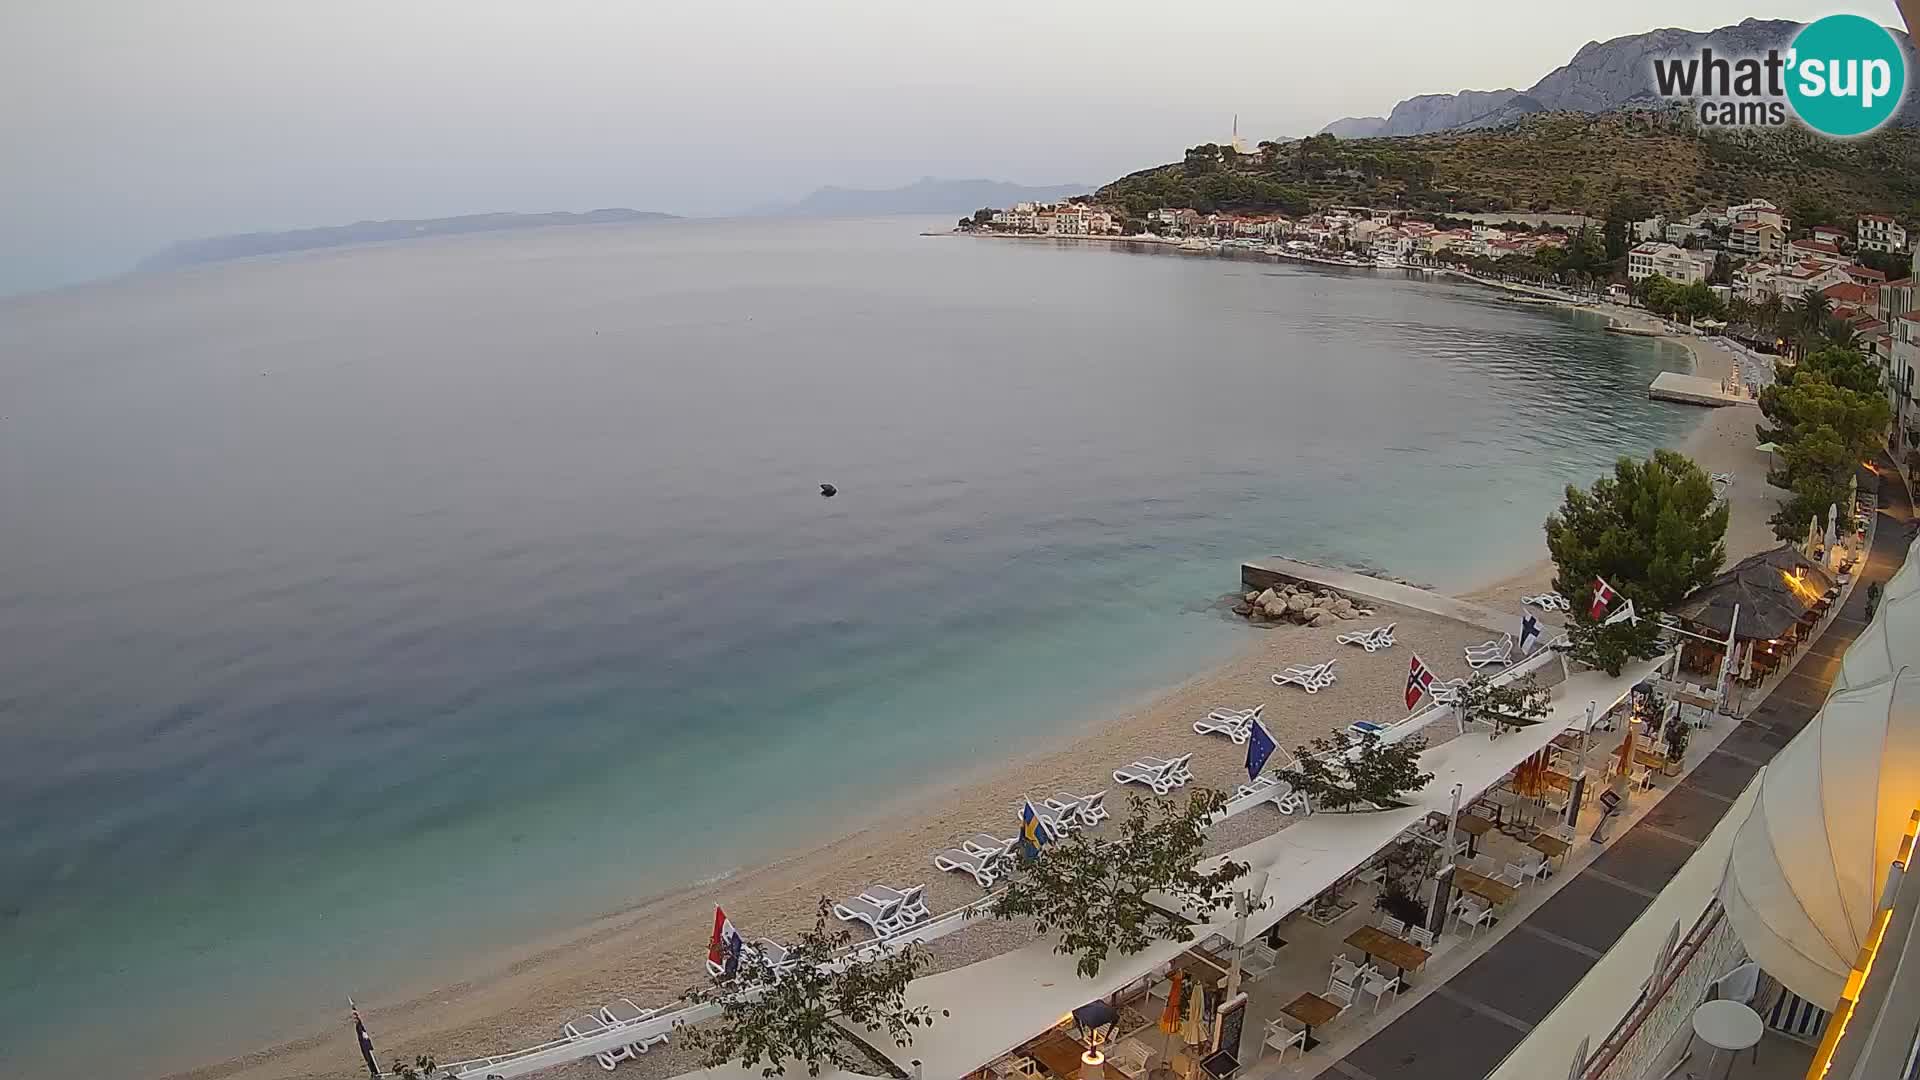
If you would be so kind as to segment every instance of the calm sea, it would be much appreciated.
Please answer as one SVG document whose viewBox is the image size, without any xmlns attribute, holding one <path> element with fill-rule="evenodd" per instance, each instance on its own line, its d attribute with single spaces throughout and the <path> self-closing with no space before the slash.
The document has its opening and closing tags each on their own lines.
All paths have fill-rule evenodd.
<svg viewBox="0 0 1920 1080">
<path fill-rule="evenodd" d="M 1245 639 L 1209 602 L 1235 585 L 1240 557 L 1277 551 L 1462 587 L 1531 559 L 1555 493 L 1621 454 L 1675 441 L 1694 414 L 1645 401 L 1644 385 L 1682 352 L 1597 330 L 1593 318 L 1512 305 L 1475 286 L 1199 257 L 915 235 L 924 222 L 862 223 L 698 223 L 531 232 L 385 246 L 147 277 L 0 304 L 0 1041 L 0 1074 L 44 1073 L 79 1027 L 112 1021 L 114 1039 L 88 1038 L 82 1057 L 116 1075 L 251 1046 L 336 1019 L 346 993 L 380 998 L 463 972 L 490 942 L 514 941 L 761 858 L 980 754 L 1057 737 L 1101 707 L 1193 670 Z"/>
</svg>

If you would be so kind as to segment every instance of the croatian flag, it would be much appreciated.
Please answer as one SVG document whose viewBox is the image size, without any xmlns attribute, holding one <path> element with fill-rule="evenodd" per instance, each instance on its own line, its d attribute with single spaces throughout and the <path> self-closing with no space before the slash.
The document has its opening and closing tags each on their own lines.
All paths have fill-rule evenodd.
<svg viewBox="0 0 1920 1080">
<path fill-rule="evenodd" d="M 713 931 L 708 956 L 709 964 L 724 971 L 726 978 L 736 975 L 745 940 L 721 908 L 716 905 Z"/>
<path fill-rule="evenodd" d="M 1601 578 L 1596 576 L 1594 583 L 1594 594 L 1589 613 L 1591 620 L 1598 621 L 1603 616 L 1616 597 L 1615 591 Z"/>
<path fill-rule="evenodd" d="M 1424 694 L 1428 693 L 1435 676 L 1415 653 L 1411 661 L 1405 696 L 1406 706 L 1410 711 L 1416 707 Z"/>
<path fill-rule="evenodd" d="M 1252 724 L 1249 733 L 1246 759 L 1245 763 L 1250 780 L 1256 780 L 1277 746 L 1276 742 L 1260 720 L 1255 719 Z"/>
<path fill-rule="evenodd" d="M 1041 819 L 1030 800 L 1023 804 L 1021 815 L 1020 846 L 1023 856 L 1027 858 L 1038 858 L 1040 846 L 1052 842 L 1053 838 L 1051 831 Z"/>
<path fill-rule="evenodd" d="M 1538 618 L 1530 613 L 1522 613 L 1520 632 L 1517 639 L 1517 643 L 1520 653 L 1525 656 L 1538 646 L 1542 638 L 1542 632 Z"/>
</svg>

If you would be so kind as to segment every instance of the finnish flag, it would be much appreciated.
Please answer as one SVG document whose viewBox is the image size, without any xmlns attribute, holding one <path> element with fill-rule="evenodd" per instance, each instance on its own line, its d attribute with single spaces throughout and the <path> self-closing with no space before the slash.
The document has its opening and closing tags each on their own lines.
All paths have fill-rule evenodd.
<svg viewBox="0 0 1920 1080">
<path fill-rule="evenodd" d="M 1538 618 L 1530 613 L 1522 613 L 1520 631 L 1517 637 L 1517 645 L 1522 656 L 1527 655 L 1539 645 L 1543 637 L 1542 631 Z"/>
</svg>

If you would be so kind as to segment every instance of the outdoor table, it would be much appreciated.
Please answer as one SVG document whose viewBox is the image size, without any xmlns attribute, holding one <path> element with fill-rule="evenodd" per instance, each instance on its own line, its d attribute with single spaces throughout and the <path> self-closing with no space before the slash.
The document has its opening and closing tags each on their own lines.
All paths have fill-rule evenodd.
<svg viewBox="0 0 1920 1080">
<path fill-rule="evenodd" d="M 1218 983 L 1219 978 L 1230 971 L 1230 964 L 1216 955 L 1202 948 L 1196 946 L 1183 953 L 1172 962 L 1172 966 L 1194 978 Z"/>
<path fill-rule="evenodd" d="M 1320 1044 L 1311 1032 L 1314 1026 L 1329 1023 L 1343 1011 L 1340 1006 L 1311 992 L 1302 994 L 1283 1008 L 1282 1012 L 1302 1023 L 1306 1035 L 1304 1048 L 1309 1051 Z"/>
<path fill-rule="evenodd" d="M 1083 1068 L 1081 1057 L 1083 1048 L 1080 1042 L 1064 1032 L 1055 1029 L 1037 1039 L 1021 1052 L 1039 1063 L 1050 1072 L 1067 1080 L 1078 1076 Z"/>
<path fill-rule="evenodd" d="M 1570 790 L 1574 782 L 1574 777 L 1557 770 L 1549 769 L 1542 773 L 1543 779 L 1548 786 L 1561 790 Z"/>
<path fill-rule="evenodd" d="M 1746 1005 L 1728 1000 L 1717 1000 L 1705 1003 L 1695 1010 L 1692 1017 L 1693 1033 L 1715 1050 L 1707 1070 L 1708 1077 L 1725 1078 L 1730 1074 L 1733 1062 L 1739 1051 L 1758 1045 L 1763 1033 L 1763 1026 L 1757 1013 Z M 1726 1061 L 1716 1071 L 1715 1066 L 1724 1052 Z"/>
<path fill-rule="evenodd" d="M 1516 889 L 1511 885 L 1491 879 L 1472 871 L 1457 867 L 1453 876 L 1456 886 L 1463 891 L 1480 897 L 1496 905 L 1503 905 L 1512 901 L 1516 895 Z"/>
<path fill-rule="evenodd" d="M 1634 752 L 1634 759 L 1639 764 L 1655 770 L 1663 768 L 1668 764 L 1669 760 L 1665 754 L 1637 748 Z"/>
<path fill-rule="evenodd" d="M 1457 822 L 1457 827 L 1468 835 L 1468 854 L 1470 858 L 1477 854 L 1477 839 L 1495 827 L 1494 822 L 1473 814 L 1462 813 Z"/>
<path fill-rule="evenodd" d="M 1543 832 L 1538 834 L 1528 841 L 1528 846 L 1541 853 L 1549 860 L 1557 858 L 1564 858 L 1570 849 L 1571 845 L 1558 837 Z"/>
<path fill-rule="evenodd" d="M 1552 740 L 1553 745 L 1567 751 L 1579 752 L 1581 748 L 1582 738 L 1579 734 L 1571 731 L 1567 731 L 1554 736 Z"/>
<path fill-rule="evenodd" d="M 1428 950 L 1374 926 L 1363 926 L 1347 936 L 1345 943 L 1372 957 L 1395 967 L 1397 980 L 1405 986 L 1407 971 L 1421 967 L 1432 956 Z"/>
</svg>

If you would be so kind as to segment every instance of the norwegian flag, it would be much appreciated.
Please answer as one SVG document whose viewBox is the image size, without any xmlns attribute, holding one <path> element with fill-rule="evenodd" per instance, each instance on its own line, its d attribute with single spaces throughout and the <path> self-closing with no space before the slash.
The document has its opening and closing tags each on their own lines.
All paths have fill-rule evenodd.
<svg viewBox="0 0 1920 1080">
<path fill-rule="evenodd" d="M 1412 710 L 1417 706 L 1423 695 L 1428 694 L 1435 677 L 1416 653 L 1411 661 L 1405 696 L 1407 709 Z"/>
<path fill-rule="evenodd" d="M 1594 583 L 1594 594 L 1589 613 L 1592 620 L 1599 621 L 1616 598 L 1616 592 L 1601 578 L 1597 576 Z"/>
</svg>

